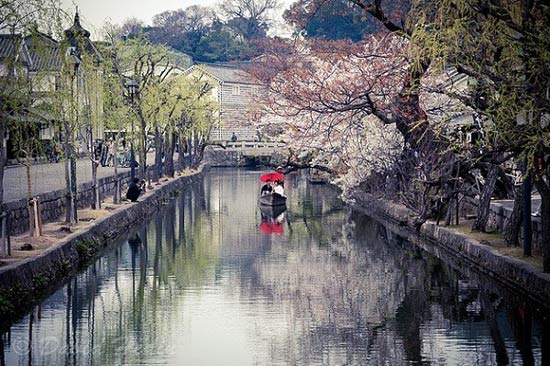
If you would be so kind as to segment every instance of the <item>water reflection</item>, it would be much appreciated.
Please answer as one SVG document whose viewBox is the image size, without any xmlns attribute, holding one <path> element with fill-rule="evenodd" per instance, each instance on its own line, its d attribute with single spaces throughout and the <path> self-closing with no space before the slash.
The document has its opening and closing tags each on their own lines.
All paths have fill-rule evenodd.
<svg viewBox="0 0 550 366">
<path fill-rule="evenodd" d="M 223 170 L 212 172 L 167 206 L 146 224 L 135 228 L 124 242 L 119 243 L 82 273 L 71 280 L 3 334 L 0 344 L 1 365 L 136 365 L 140 364 L 197 365 L 500 365 L 514 364 L 537 365 L 548 363 L 549 327 L 536 305 L 474 273 L 465 274 L 459 263 L 441 261 L 414 246 L 373 221 L 342 210 L 336 193 L 323 186 L 309 186 L 298 176 L 292 176 L 285 182 L 289 210 L 279 213 L 262 211 L 257 207 L 258 172 Z M 282 233 L 266 234 L 260 229 L 263 223 L 276 221 L 282 213 Z"/>
<path fill-rule="evenodd" d="M 261 213 L 261 217 L 260 230 L 265 234 L 282 234 L 286 223 L 285 216 L 286 206 L 270 206 L 260 205 L 259 208 Z"/>
</svg>

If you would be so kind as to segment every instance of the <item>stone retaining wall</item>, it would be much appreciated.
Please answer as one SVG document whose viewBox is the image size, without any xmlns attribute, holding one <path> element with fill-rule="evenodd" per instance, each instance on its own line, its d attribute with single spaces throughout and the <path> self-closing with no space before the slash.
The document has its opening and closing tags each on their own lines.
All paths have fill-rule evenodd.
<svg viewBox="0 0 550 366">
<path fill-rule="evenodd" d="M 389 222 L 407 232 L 407 238 L 412 242 L 421 247 L 427 242 L 438 247 L 457 258 L 471 265 L 480 271 L 513 289 L 528 296 L 541 304 L 548 306 L 550 299 L 550 274 L 543 273 L 532 265 L 520 260 L 502 255 L 493 249 L 465 235 L 458 233 L 451 229 L 439 226 L 432 222 L 425 222 L 417 232 L 411 220 L 416 216 L 414 212 L 401 205 L 379 199 L 364 192 L 355 192 L 355 208 L 378 220 Z"/>
<path fill-rule="evenodd" d="M 270 156 L 248 156 L 239 150 L 226 150 L 215 147 L 207 147 L 204 156 L 204 161 L 208 163 L 209 166 L 214 167 L 234 167 L 255 166 L 260 164 L 269 165 L 278 165 L 283 164 L 286 160 L 284 156 L 278 153 L 275 153 Z"/>
<path fill-rule="evenodd" d="M 46 223 L 55 221 L 65 214 L 65 195 L 66 189 L 40 194 L 41 212 L 42 222 Z M 29 223 L 27 205 L 27 199 L 21 199 L 19 200 L 10 202 L 3 204 L 3 210 L 9 212 L 9 217 L 10 223 L 9 227 L 11 236 L 23 233 L 29 230 Z M 83 208 L 90 207 L 94 200 L 93 196 L 92 183 L 88 182 L 80 184 L 77 190 L 77 204 L 78 208 Z M 115 184 L 114 176 L 111 176 L 98 179 L 98 185 L 101 197 L 114 194 Z M 129 183 L 130 172 L 123 172 L 118 174 L 121 181 L 121 188 Z"/>
<path fill-rule="evenodd" d="M 113 211 L 110 215 L 95 221 L 88 227 L 66 237 L 60 243 L 37 256 L 0 268 L 0 329 L 4 326 L 13 321 L 16 316 L 23 314 L 34 301 L 46 295 L 61 284 L 66 277 L 74 274 L 76 270 L 97 256 L 117 237 L 127 233 L 129 228 L 146 219 L 168 200 L 176 195 L 188 186 L 202 177 L 202 170 L 193 175 L 181 177 L 167 184 L 149 191 L 141 197 L 139 202 L 125 204 Z"/>
</svg>

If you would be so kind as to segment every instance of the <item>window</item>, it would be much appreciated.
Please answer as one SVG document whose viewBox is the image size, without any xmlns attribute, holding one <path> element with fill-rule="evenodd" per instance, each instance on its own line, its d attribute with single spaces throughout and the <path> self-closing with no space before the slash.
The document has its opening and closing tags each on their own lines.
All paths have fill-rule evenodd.
<svg viewBox="0 0 550 366">
<path fill-rule="evenodd" d="M 240 86 L 236 85 L 235 85 L 233 86 L 232 87 L 232 95 L 240 95 L 241 93 Z"/>
</svg>

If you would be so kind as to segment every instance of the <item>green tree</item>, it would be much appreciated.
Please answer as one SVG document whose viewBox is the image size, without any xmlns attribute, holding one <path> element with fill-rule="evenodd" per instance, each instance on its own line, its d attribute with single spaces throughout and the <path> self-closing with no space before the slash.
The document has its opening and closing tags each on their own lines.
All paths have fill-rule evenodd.
<svg viewBox="0 0 550 366">
<path fill-rule="evenodd" d="M 309 38 L 313 38 L 320 37 L 329 40 L 336 40 L 347 39 L 357 42 L 361 40 L 365 34 L 383 30 L 381 25 L 363 16 L 358 12 L 354 5 L 347 0 L 337 0 L 311 4 L 317 8 L 305 11 L 300 1 L 292 4 L 290 8 L 284 12 L 283 16 L 286 21 L 296 27 L 298 33 L 302 33 Z"/>
<path fill-rule="evenodd" d="M 247 46 L 245 42 L 239 39 L 239 35 L 227 27 L 221 22 L 221 21 L 217 20 L 213 23 L 210 32 L 206 36 L 202 38 L 198 44 L 194 55 L 197 60 L 207 62 L 220 62 L 241 59 L 243 54 L 247 51 Z"/>
</svg>

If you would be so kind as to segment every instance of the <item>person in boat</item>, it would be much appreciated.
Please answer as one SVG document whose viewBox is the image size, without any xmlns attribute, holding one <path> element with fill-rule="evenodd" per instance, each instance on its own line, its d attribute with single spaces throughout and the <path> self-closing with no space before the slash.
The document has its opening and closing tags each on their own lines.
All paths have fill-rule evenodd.
<svg viewBox="0 0 550 366">
<path fill-rule="evenodd" d="M 261 196 L 264 196 L 272 193 L 273 189 L 271 185 L 271 181 L 268 180 L 261 188 Z"/>
<path fill-rule="evenodd" d="M 273 192 L 274 195 L 278 195 L 281 197 L 286 197 L 284 193 L 283 182 L 280 180 L 276 180 L 274 185 Z"/>
</svg>

